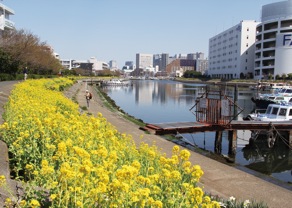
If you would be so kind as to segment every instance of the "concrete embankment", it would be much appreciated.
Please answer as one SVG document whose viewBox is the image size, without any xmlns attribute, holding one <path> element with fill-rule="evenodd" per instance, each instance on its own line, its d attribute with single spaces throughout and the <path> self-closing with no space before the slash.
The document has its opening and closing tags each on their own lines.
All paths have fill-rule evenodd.
<svg viewBox="0 0 292 208">
<path fill-rule="evenodd" d="M 261 179 L 255 176 L 206 157 L 198 153 L 192 152 L 190 160 L 193 164 L 197 164 L 201 166 L 204 172 L 204 174 L 199 185 L 207 192 L 227 199 L 232 196 L 240 200 L 254 200 L 258 202 L 264 202 L 271 208 L 288 207 L 286 208 L 292 207 L 291 203 L 292 199 L 292 191 Z M 88 111 L 94 115 L 101 112 L 108 122 L 115 126 L 118 131 L 132 136 L 138 146 L 141 142 L 145 142 L 150 145 L 155 144 L 163 152 L 167 154 L 167 156 L 171 156 L 172 152 L 173 143 L 159 136 L 147 134 L 144 132 L 136 125 L 123 118 L 123 117 L 118 111 L 111 111 L 105 107 L 102 100 L 98 96 L 93 86 L 87 86 L 85 82 L 80 82 L 65 92 L 65 95 L 70 98 L 75 98 L 78 102 L 80 106 L 86 106 L 86 101 L 84 97 L 85 89 L 89 88 L 90 91 L 93 92 L 93 98 L 90 102 L 90 105 Z M 2 161 L 7 164 L 7 153 L 1 149 L 0 162 L 0 173 L 4 174 L 2 168 L 7 170 L 8 166 L 2 166 Z M 0 91 L 6 91 L 5 94 L 9 94 L 12 87 L 14 83 L 8 82 L 3 85 L 7 85 L 4 90 L 0 83 Z M 6 193 L 0 190 L 0 193 L 3 199 Z M 11 181 L 12 186 L 15 182 Z M 10 84 L 10 88 L 6 87 Z"/>
</svg>

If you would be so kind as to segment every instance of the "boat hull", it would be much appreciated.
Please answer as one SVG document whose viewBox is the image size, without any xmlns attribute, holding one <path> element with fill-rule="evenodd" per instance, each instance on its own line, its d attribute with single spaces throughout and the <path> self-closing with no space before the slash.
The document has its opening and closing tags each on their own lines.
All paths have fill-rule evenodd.
<svg viewBox="0 0 292 208">
<path fill-rule="evenodd" d="M 251 99 L 253 103 L 255 103 L 257 109 L 265 109 L 267 108 L 269 104 L 276 104 L 276 103 L 275 101 L 263 99 L 257 98 L 252 97 Z"/>
</svg>

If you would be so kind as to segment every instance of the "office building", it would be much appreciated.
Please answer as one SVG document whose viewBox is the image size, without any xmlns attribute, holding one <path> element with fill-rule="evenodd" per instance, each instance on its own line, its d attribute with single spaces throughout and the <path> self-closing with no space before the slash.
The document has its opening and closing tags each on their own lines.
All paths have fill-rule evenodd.
<svg viewBox="0 0 292 208">
<path fill-rule="evenodd" d="M 208 75 L 214 78 L 232 79 L 245 78 L 249 78 L 253 77 L 254 69 L 255 37 L 256 31 L 256 27 L 259 23 L 253 20 L 243 20 L 238 24 L 224 31 L 209 39 L 209 58 Z"/>
<path fill-rule="evenodd" d="M 148 67 L 152 67 L 153 65 L 153 54 L 145 54 L 137 53 L 136 56 L 136 67 L 139 69 L 146 69 Z"/>
<path fill-rule="evenodd" d="M 109 66 L 110 70 L 114 71 L 118 70 L 118 68 L 117 61 L 115 60 L 110 60 L 109 62 Z"/>
</svg>

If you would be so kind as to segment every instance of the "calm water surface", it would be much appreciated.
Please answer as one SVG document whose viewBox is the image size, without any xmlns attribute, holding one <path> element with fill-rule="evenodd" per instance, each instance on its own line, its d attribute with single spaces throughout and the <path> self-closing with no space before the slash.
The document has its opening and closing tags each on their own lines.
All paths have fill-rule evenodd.
<svg viewBox="0 0 292 208">
<path fill-rule="evenodd" d="M 127 87 L 105 87 L 104 90 L 124 111 L 133 116 L 142 120 L 146 123 L 184 122 L 185 121 L 196 121 L 195 115 L 188 109 L 194 106 L 196 98 L 201 96 L 205 90 L 205 85 L 199 84 L 188 84 L 174 81 L 164 80 L 138 80 L 133 82 L 133 86 Z M 250 131 L 238 131 L 237 140 L 237 151 L 235 161 L 240 167 L 246 170 L 256 171 L 256 174 L 265 179 L 273 181 L 275 179 L 284 182 L 285 186 L 292 190 L 292 152 L 280 142 L 276 144 L 276 147 L 272 149 L 266 148 L 266 143 L 258 141 L 253 146 L 249 145 Z M 199 147 L 209 151 L 214 151 L 214 143 L 215 133 L 211 132 L 188 134 L 179 135 L 186 141 Z M 244 111 L 239 115 L 239 119 L 251 112 L 254 108 L 254 104 L 251 101 L 251 97 L 255 94 L 247 88 L 239 89 L 238 98 L 238 104 Z M 228 155 L 228 145 L 227 132 L 223 132 L 222 154 Z M 234 96 L 234 88 L 226 88 L 225 93 L 232 97 Z M 216 86 L 218 91 L 218 86 Z"/>
</svg>

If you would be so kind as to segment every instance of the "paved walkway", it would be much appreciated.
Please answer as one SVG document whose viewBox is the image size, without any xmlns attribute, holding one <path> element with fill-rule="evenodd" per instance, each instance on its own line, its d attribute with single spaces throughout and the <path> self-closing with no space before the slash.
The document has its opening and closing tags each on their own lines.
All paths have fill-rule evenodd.
<svg viewBox="0 0 292 208">
<path fill-rule="evenodd" d="M 257 177 L 206 157 L 200 154 L 192 152 L 190 160 L 193 164 L 197 164 L 201 166 L 204 172 L 203 176 L 201 179 L 200 186 L 202 186 L 206 192 L 223 197 L 227 199 L 232 196 L 240 200 L 255 200 L 258 202 L 266 202 L 270 208 L 280 208 L 278 207 L 292 208 L 292 191 L 286 189 L 261 179 Z M 94 88 L 88 85 L 84 81 L 75 85 L 65 92 L 65 95 L 70 98 L 75 97 L 77 100 L 80 106 L 86 106 L 85 94 L 85 90 L 88 89 L 93 93 L 93 98 L 90 102 L 90 105 L 88 111 L 96 116 L 98 112 L 102 113 L 109 123 L 115 126 L 119 132 L 132 135 L 137 145 L 142 141 L 151 145 L 154 143 L 165 153 L 169 156 L 171 155 L 172 147 L 175 145 L 159 136 L 146 134 L 134 124 L 124 119 L 119 112 L 113 112 L 104 107 Z M 0 83 L 0 93 L 2 88 Z M 143 135 L 143 139 L 141 141 L 141 135 Z M 2 164 L 0 162 L 1 168 L 2 170 Z"/>
</svg>

